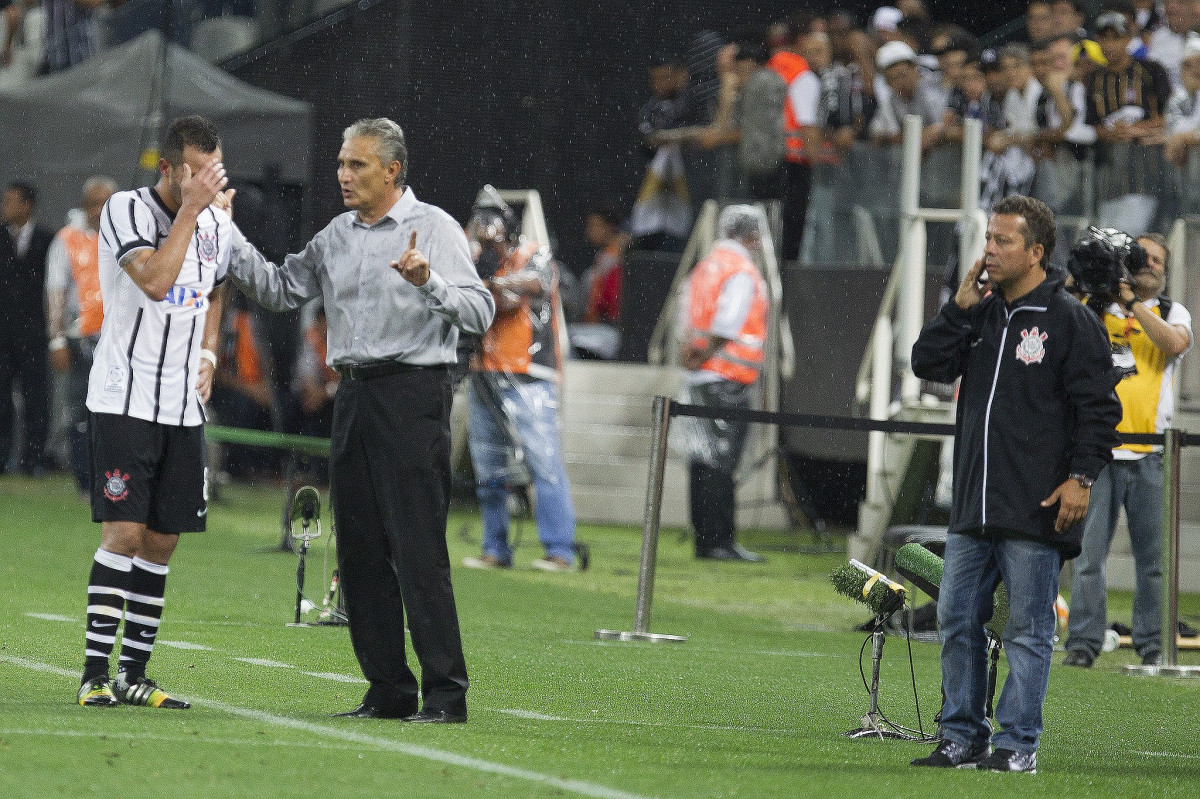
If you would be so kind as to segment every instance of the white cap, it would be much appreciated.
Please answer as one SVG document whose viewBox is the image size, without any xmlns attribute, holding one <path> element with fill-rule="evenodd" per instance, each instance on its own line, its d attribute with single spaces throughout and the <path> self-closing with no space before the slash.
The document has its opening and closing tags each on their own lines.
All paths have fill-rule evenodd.
<svg viewBox="0 0 1200 799">
<path fill-rule="evenodd" d="M 876 31 L 896 31 L 898 24 L 904 16 L 901 10 L 893 6 L 883 6 L 876 9 L 872 18 L 871 28 Z"/>
<path fill-rule="evenodd" d="M 876 53 L 876 66 L 881 71 L 885 71 L 891 66 L 904 61 L 916 62 L 916 54 L 909 44 L 899 41 L 894 41 L 883 44 Z"/>
<path fill-rule="evenodd" d="M 1180 60 L 1192 57 L 1200 54 L 1200 35 L 1195 32 L 1189 32 L 1184 42 L 1182 55 Z"/>
</svg>

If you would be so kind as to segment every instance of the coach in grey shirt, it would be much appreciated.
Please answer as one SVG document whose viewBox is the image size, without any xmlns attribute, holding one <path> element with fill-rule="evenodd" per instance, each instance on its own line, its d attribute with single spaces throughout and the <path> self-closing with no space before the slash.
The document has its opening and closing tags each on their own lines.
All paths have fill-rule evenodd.
<svg viewBox="0 0 1200 799">
<path fill-rule="evenodd" d="M 338 159 L 338 178 L 347 212 L 337 217 L 298 254 L 288 256 L 280 266 L 269 262 L 236 231 L 230 277 L 244 291 L 269 309 L 294 309 L 312 298 L 322 298 L 328 322 L 328 360 L 343 377 L 336 396 L 331 441 L 331 490 L 338 541 L 338 562 L 355 654 L 370 685 L 360 706 L 339 716 L 441 723 L 465 721 L 468 682 L 452 588 L 445 536 L 450 486 L 449 440 L 450 376 L 459 331 L 482 335 L 495 314 L 494 300 L 475 270 L 462 228 L 445 211 L 419 201 L 404 183 L 408 155 L 400 127 L 389 119 L 368 119 L 347 127 Z M 418 683 L 405 657 L 405 614 L 421 673 L 422 708 L 418 712 Z"/>
</svg>

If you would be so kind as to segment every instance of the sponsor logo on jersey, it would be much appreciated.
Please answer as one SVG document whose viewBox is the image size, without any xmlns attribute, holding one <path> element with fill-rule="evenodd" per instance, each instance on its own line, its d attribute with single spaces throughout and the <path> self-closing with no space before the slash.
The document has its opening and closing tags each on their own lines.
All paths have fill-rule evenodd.
<svg viewBox="0 0 1200 799">
<path fill-rule="evenodd" d="M 119 393 L 124 391 L 125 383 L 125 372 L 122 367 L 114 365 L 109 368 L 106 378 L 104 388 L 105 392 Z"/>
<path fill-rule="evenodd" d="M 115 502 L 122 501 L 127 497 L 129 492 L 127 482 L 130 478 L 129 474 L 122 474 L 120 469 L 105 472 L 106 481 L 104 485 L 104 491 L 105 495 L 110 501 Z"/>
<path fill-rule="evenodd" d="M 208 301 L 206 295 L 194 289 L 183 286 L 175 285 L 168 291 L 162 302 L 169 305 L 199 310 L 203 310 L 207 307 Z"/>
</svg>

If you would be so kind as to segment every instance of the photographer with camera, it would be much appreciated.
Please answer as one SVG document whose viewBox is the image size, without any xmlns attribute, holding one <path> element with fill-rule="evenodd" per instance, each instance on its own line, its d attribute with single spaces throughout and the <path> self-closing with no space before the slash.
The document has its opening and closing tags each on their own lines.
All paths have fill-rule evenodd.
<svg viewBox="0 0 1200 799">
<path fill-rule="evenodd" d="M 522 239 L 515 213 L 492 186 L 486 184 L 476 198 L 466 231 L 478 273 L 495 300 L 497 313 L 473 357 L 469 390 L 469 444 L 483 526 L 482 555 L 464 559 L 464 566 L 483 569 L 510 568 L 513 564 L 513 544 L 510 539 L 509 492 L 518 491 L 533 508 L 539 538 L 546 555 L 532 562 L 533 568 L 553 572 L 574 570 L 576 515 L 563 459 L 558 410 L 561 362 L 557 339 L 558 287 L 557 268 L 548 248 Z M 533 488 L 533 501 L 529 501 L 528 486 Z"/>
<path fill-rule="evenodd" d="M 1173 375 L 1180 358 L 1191 346 L 1191 315 L 1181 304 L 1173 302 L 1164 295 L 1169 250 L 1160 234 L 1145 234 L 1134 241 L 1121 232 L 1095 230 L 1071 252 L 1070 271 L 1107 328 L 1115 364 L 1124 376 L 1115 388 L 1124 408 L 1118 433 L 1158 433 L 1169 427 L 1174 407 Z M 1132 617 L 1133 645 L 1145 665 L 1158 664 L 1161 650 L 1161 583 L 1162 463 L 1160 446 L 1129 444 L 1114 449 L 1114 461 L 1102 470 L 1092 487 L 1080 555 L 1075 561 L 1065 665 L 1089 668 L 1101 651 L 1107 625 L 1105 564 L 1121 506 L 1125 509 L 1136 570 L 1136 584 Z"/>
</svg>

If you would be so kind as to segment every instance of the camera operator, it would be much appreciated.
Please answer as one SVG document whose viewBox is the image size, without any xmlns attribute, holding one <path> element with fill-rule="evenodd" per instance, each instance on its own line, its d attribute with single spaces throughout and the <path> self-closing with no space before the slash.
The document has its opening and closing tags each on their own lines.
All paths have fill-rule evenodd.
<svg viewBox="0 0 1200 799">
<path fill-rule="evenodd" d="M 1090 667 L 1101 651 L 1107 624 L 1105 564 L 1121 506 L 1125 509 L 1136 568 L 1136 585 L 1132 617 L 1133 644 L 1144 664 L 1158 664 L 1161 650 L 1161 581 L 1162 463 L 1160 446 L 1128 444 L 1114 450 L 1114 461 L 1103 469 L 1093 485 L 1084 530 L 1081 555 L 1075 560 L 1065 665 Z M 1104 322 L 1114 350 L 1114 363 L 1127 373 L 1115 388 L 1123 406 L 1123 418 L 1117 430 L 1122 433 L 1159 433 L 1170 425 L 1173 409 L 1173 375 L 1180 358 L 1191 347 L 1190 312 L 1164 295 L 1169 254 L 1164 237 L 1147 233 L 1131 243 L 1124 234 L 1115 234 L 1116 248 L 1128 270 L 1124 279 L 1116 284 L 1116 299 L 1094 294 L 1088 301 Z"/>
</svg>

